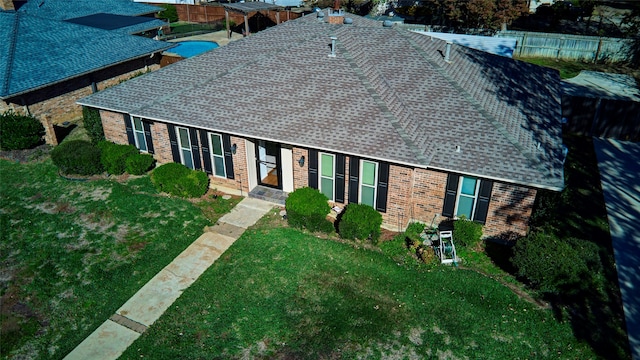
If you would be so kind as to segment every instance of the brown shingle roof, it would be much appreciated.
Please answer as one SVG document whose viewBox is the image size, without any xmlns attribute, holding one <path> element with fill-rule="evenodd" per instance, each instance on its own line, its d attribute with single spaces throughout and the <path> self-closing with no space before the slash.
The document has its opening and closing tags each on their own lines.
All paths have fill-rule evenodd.
<svg viewBox="0 0 640 360">
<path fill-rule="evenodd" d="M 270 140 L 411 165 L 486 177 L 530 186 L 558 189 L 563 186 L 561 146 L 559 75 L 544 68 L 454 45 L 450 64 L 444 61 L 445 42 L 395 28 L 385 28 L 379 22 L 352 15 L 353 24 L 331 25 L 312 14 L 269 29 L 200 56 L 183 61 L 81 100 L 83 105 L 130 113 L 136 116 L 245 136 Z M 330 35 L 338 38 L 335 58 L 330 57 Z"/>
</svg>

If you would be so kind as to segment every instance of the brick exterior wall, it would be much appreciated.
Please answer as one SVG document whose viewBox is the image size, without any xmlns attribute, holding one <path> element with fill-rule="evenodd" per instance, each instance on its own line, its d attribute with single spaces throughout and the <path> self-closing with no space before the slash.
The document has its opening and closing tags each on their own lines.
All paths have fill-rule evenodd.
<svg viewBox="0 0 640 360">
<path fill-rule="evenodd" d="M 294 189 L 296 189 L 308 186 L 308 160 L 309 158 L 307 149 L 293 147 L 292 151 L 294 163 L 293 167 L 294 175 Z M 298 161 L 303 155 L 305 158 L 305 162 L 303 167 L 299 167 Z"/>
<path fill-rule="evenodd" d="M 406 224 L 411 216 L 412 198 L 412 190 L 413 170 L 409 167 L 390 165 L 389 174 L 387 204 L 387 211 L 382 213 L 383 221 L 389 228 L 396 229 L 404 228 Z"/>
<path fill-rule="evenodd" d="M 389 171 L 387 211 L 382 214 L 385 227 L 396 230 L 403 230 L 410 221 L 417 221 L 437 225 L 443 220 L 442 214 L 447 177 L 447 173 L 397 165 L 391 165 Z M 512 238 L 514 234 L 525 235 L 528 230 L 528 220 L 531 214 L 537 190 L 515 185 L 494 182 L 484 233 L 484 237 L 495 237 Z M 240 190 L 245 194 L 249 192 L 248 172 L 245 139 L 231 135 L 231 144 L 236 144 L 237 150 L 233 156 L 235 179 L 225 179 L 210 175 L 211 182 L 210 187 L 222 187 Z M 173 161 L 166 124 L 152 121 L 151 130 L 155 154 L 154 157 L 159 165 Z M 128 143 L 122 114 L 100 110 L 106 139 L 123 145 Z M 292 147 L 294 190 L 308 185 L 308 150 L 304 148 Z M 349 182 L 349 156 L 345 160 L 345 200 L 348 200 Z M 303 167 L 299 166 L 298 161 L 303 155 L 306 161 Z M 332 203 L 331 206 L 337 205 L 343 208 L 346 204 Z"/>
<path fill-rule="evenodd" d="M 414 176 L 412 189 L 413 207 L 412 219 L 418 219 L 430 225 L 431 224 L 437 225 L 442 219 L 441 215 L 442 211 L 447 177 L 447 173 L 433 171 L 424 169 L 415 169 L 413 175 Z"/>
<path fill-rule="evenodd" d="M 75 102 L 92 93 L 92 82 L 95 82 L 98 91 L 117 84 L 142 71 L 151 71 L 159 69 L 159 55 L 152 59 L 146 58 L 139 59 L 98 71 L 88 75 L 72 79 L 56 84 L 4 101 L 0 101 L 0 113 L 10 109 L 18 113 L 24 114 L 29 113 L 39 119 L 45 128 L 45 140 L 48 144 L 57 145 L 58 141 L 55 131 L 55 126 L 67 121 L 75 121 L 82 118 L 82 107 Z"/>
<path fill-rule="evenodd" d="M 484 236 L 512 239 L 514 234 L 521 235 L 525 235 L 528 231 L 528 222 L 531 215 L 537 191 L 533 189 L 515 185 L 494 182 L 492 194 L 489 206 L 489 212 L 484 229 Z"/>
</svg>

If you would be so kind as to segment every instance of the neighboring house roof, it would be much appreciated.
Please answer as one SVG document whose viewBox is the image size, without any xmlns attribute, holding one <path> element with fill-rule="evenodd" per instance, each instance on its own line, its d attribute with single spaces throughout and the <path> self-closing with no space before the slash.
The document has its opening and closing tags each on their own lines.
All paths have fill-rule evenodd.
<svg viewBox="0 0 640 360">
<path fill-rule="evenodd" d="M 463 34 L 443 33 L 414 30 L 414 32 L 439 39 L 450 41 L 456 44 L 464 46 L 494 54 L 508 57 L 512 57 L 516 44 L 516 39 L 506 37 L 502 38 L 486 36 L 470 35 Z"/>
<path fill-rule="evenodd" d="M 450 64 L 444 61 L 445 42 L 400 29 L 385 27 L 379 22 L 352 15 L 353 24 L 331 25 L 311 15 L 289 21 L 210 52 L 180 62 L 80 100 L 81 104 L 155 120 L 196 127 L 252 138 L 269 140 L 425 168 L 432 168 L 531 186 L 558 190 L 563 187 L 560 90 L 560 79 L 557 71 L 452 44 Z M 330 36 L 337 36 L 336 57 L 330 57 Z"/>
<path fill-rule="evenodd" d="M 0 12 L 0 37 L 5 40 L 0 44 L 0 98 L 6 99 L 111 66 L 162 51 L 174 46 L 173 44 L 66 22 L 30 16 L 22 12 Z"/>
<path fill-rule="evenodd" d="M 104 29 L 116 31 L 125 34 L 133 34 L 151 30 L 167 25 L 164 21 L 150 17 L 145 17 L 141 15 L 149 15 L 164 10 L 160 7 L 147 4 L 133 2 L 129 0 L 42 0 L 28 0 L 16 10 L 20 13 L 51 20 L 67 21 Z"/>
<path fill-rule="evenodd" d="M 22 13 L 47 19 L 58 20 L 66 20 L 81 17 L 98 13 L 105 13 L 130 16 L 138 16 L 156 13 L 163 10 L 163 8 L 147 4 L 134 2 L 130 0 L 27 0 L 26 3 L 20 6 L 17 11 Z"/>
</svg>

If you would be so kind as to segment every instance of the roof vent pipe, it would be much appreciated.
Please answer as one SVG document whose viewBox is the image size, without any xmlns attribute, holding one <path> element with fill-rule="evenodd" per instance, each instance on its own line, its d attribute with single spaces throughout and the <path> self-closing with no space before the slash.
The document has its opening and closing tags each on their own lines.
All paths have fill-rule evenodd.
<svg viewBox="0 0 640 360">
<path fill-rule="evenodd" d="M 444 60 L 448 63 L 452 61 L 450 61 L 450 56 L 452 44 L 452 42 L 448 41 L 447 41 L 446 45 L 445 56 Z"/>
<path fill-rule="evenodd" d="M 331 54 L 327 56 L 332 57 L 336 57 L 336 43 L 337 37 L 333 36 L 329 39 L 331 39 Z"/>
</svg>

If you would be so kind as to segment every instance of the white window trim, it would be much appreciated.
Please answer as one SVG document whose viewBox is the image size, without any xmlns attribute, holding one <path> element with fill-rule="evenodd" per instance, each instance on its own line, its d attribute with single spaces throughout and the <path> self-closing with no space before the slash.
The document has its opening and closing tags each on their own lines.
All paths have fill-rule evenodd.
<svg viewBox="0 0 640 360">
<path fill-rule="evenodd" d="M 224 152 L 225 152 L 224 147 L 223 139 L 221 134 L 210 132 L 208 132 L 209 152 L 210 152 L 212 172 L 213 176 L 222 178 L 226 178 L 226 164 Z M 213 145 L 212 136 L 217 136 L 220 141 L 222 151 L 221 155 L 214 154 L 214 147 Z M 225 175 L 216 175 L 216 165 L 215 158 L 218 157 L 222 159 L 222 170 Z"/>
<path fill-rule="evenodd" d="M 377 189 L 379 170 L 379 165 L 377 162 L 366 160 L 360 160 L 359 180 L 358 203 L 362 204 L 362 190 L 363 186 L 368 187 L 372 187 L 374 192 L 373 201 L 373 207 L 376 208 L 377 196 Z M 364 166 L 363 167 L 364 162 L 373 163 L 375 166 L 375 174 L 373 184 L 372 186 L 364 184 L 362 182 Z"/>
<path fill-rule="evenodd" d="M 181 163 L 186 166 L 185 160 L 184 158 L 184 154 L 183 150 L 186 149 L 182 147 L 182 143 L 180 135 L 180 129 L 182 129 L 186 130 L 187 137 L 187 141 L 189 145 L 188 150 L 191 157 L 191 164 L 194 164 L 193 151 L 191 147 L 191 140 L 190 136 L 191 136 L 189 129 L 184 127 L 176 127 L 176 133 L 179 152 L 180 153 Z"/>
<path fill-rule="evenodd" d="M 458 183 L 457 195 L 456 196 L 456 201 L 454 209 L 454 219 L 458 219 L 458 208 L 460 197 L 463 196 L 469 198 L 473 198 L 473 205 L 471 211 L 470 218 L 466 220 L 471 220 L 474 218 L 478 202 L 478 198 L 481 180 L 480 178 L 467 176 L 466 178 L 475 179 L 476 181 L 474 195 L 472 196 L 466 194 L 462 194 L 461 192 L 465 176 L 460 176 Z"/>
<path fill-rule="evenodd" d="M 143 152 L 147 153 L 149 148 L 148 145 L 144 128 L 144 122 L 142 118 L 137 117 L 133 117 L 132 120 L 132 129 L 134 133 L 134 137 L 135 145 L 137 149 Z M 144 143 L 146 150 L 142 150 L 137 135 L 138 133 L 142 134 L 142 138 L 143 138 L 145 143 Z M 136 129 L 136 124 L 135 126 L 136 119 L 139 119 L 142 127 L 142 130 L 140 130 Z"/>
<path fill-rule="evenodd" d="M 329 198 L 330 201 L 335 201 L 335 195 L 336 173 L 336 157 L 334 154 L 319 152 L 318 155 L 318 186 L 321 193 L 322 191 L 322 179 L 324 178 L 331 179 L 333 184 L 331 191 L 332 197 Z M 322 175 L 322 155 L 326 155 L 331 156 L 332 160 L 332 168 L 333 170 L 332 177 L 327 177 Z"/>
</svg>

